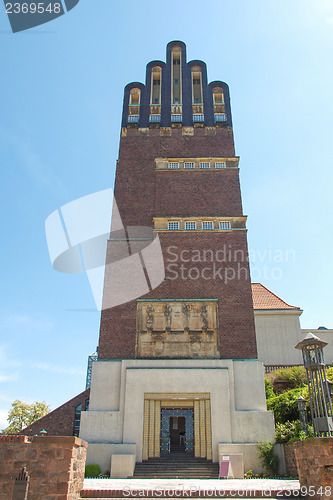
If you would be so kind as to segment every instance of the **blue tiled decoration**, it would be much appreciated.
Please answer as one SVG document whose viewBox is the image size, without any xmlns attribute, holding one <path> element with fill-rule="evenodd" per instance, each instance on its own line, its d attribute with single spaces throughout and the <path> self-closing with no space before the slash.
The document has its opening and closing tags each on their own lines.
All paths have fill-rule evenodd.
<svg viewBox="0 0 333 500">
<path fill-rule="evenodd" d="M 185 440 L 185 452 L 193 452 L 194 448 L 194 422 L 193 409 L 162 409 L 161 436 L 161 451 L 169 451 L 169 419 L 174 416 L 181 417 L 185 417 L 185 427 L 186 431 Z"/>
</svg>

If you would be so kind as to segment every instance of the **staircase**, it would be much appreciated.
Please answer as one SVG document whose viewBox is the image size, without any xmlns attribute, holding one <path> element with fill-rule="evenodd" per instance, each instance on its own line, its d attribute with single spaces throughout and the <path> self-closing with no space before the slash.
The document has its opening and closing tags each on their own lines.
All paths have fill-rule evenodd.
<svg viewBox="0 0 333 500">
<path fill-rule="evenodd" d="M 170 453 L 166 453 L 157 458 L 153 458 L 137 463 L 135 469 L 133 477 L 137 479 L 152 479 L 156 478 L 161 479 L 218 479 L 219 467 L 217 463 L 213 463 L 204 458 L 195 458 L 193 454 L 184 452 L 184 447 L 173 445 Z"/>
</svg>

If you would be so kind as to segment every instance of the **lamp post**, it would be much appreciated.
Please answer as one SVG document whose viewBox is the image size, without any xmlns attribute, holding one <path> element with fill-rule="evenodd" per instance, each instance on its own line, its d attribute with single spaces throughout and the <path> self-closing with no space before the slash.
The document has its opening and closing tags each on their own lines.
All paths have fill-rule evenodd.
<svg viewBox="0 0 333 500">
<path fill-rule="evenodd" d="M 307 423 L 306 404 L 307 400 L 301 396 L 297 399 L 297 402 L 299 414 L 301 426 L 302 431 L 307 435 L 309 434 Z"/>
<path fill-rule="evenodd" d="M 323 348 L 328 344 L 309 332 L 304 340 L 297 344 L 296 348 L 302 350 L 303 360 L 307 375 L 307 380 L 309 391 L 310 408 L 314 429 L 314 433 L 316 437 L 325 436 L 333 436 L 333 414 L 331 397 L 327 397 L 330 393 L 329 385 L 326 378 L 324 358 L 323 353 Z"/>
</svg>

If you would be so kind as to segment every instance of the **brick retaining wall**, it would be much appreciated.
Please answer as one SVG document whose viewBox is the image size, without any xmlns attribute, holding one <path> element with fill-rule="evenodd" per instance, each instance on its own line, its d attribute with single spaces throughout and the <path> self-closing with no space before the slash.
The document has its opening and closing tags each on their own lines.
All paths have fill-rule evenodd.
<svg viewBox="0 0 333 500">
<path fill-rule="evenodd" d="M 301 487 L 306 487 L 309 493 L 309 498 L 316 500 L 322 500 L 326 498 L 333 499 L 333 438 L 324 438 L 311 438 L 294 444 L 295 453 Z"/>
<path fill-rule="evenodd" d="M 77 437 L 39 436 L 31 437 L 19 435 L 12 435 L 8 436 L 0 436 L 0 482 L 1 500 L 11 500 L 15 478 L 23 467 L 27 469 L 30 479 L 28 498 L 35 500 L 77 500 L 83 485 L 87 443 Z"/>
<path fill-rule="evenodd" d="M 297 465 L 294 448 L 294 443 L 290 443 L 290 444 L 286 443 L 288 444 L 284 444 L 284 453 L 285 457 L 286 473 L 287 475 L 296 478 L 298 478 L 298 472 Z"/>
</svg>

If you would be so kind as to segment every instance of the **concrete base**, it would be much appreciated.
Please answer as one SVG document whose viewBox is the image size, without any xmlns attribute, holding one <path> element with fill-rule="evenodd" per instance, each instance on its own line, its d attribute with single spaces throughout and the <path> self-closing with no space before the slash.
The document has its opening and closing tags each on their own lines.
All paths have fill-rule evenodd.
<svg viewBox="0 0 333 500">
<path fill-rule="evenodd" d="M 87 463 L 96 463 L 100 465 L 103 472 L 109 470 L 112 454 L 136 454 L 135 462 L 142 462 L 145 394 L 154 394 L 158 400 L 158 394 L 177 395 L 186 400 L 188 394 L 194 400 L 199 393 L 209 394 L 211 421 L 211 433 L 212 455 L 213 462 L 218 462 L 220 453 L 244 453 L 244 471 L 249 469 L 260 471 L 256 443 L 262 441 L 274 441 L 274 415 L 266 409 L 263 364 L 256 360 L 224 360 L 220 359 L 176 360 L 113 360 L 97 361 L 93 363 L 89 411 L 81 413 L 80 437 L 88 442 Z M 128 468 L 124 466 L 124 470 L 116 472 L 127 478 Z"/>
<path fill-rule="evenodd" d="M 244 466 L 243 453 L 227 453 L 229 454 L 220 453 L 219 456 L 219 463 L 223 460 L 229 460 L 231 464 L 232 471 L 234 480 L 235 479 L 244 479 Z"/>
<path fill-rule="evenodd" d="M 258 449 L 256 443 L 248 444 L 250 443 L 221 443 L 218 445 L 219 457 L 221 461 L 222 456 L 226 456 L 236 454 L 242 454 L 243 458 L 243 474 L 249 470 L 251 470 L 255 473 L 263 473 L 268 472 L 260 465 Z M 234 467 L 232 465 L 235 478 L 239 479 L 239 477 L 235 475 Z"/>
<path fill-rule="evenodd" d="M 112 454 L 111 461 L 111 471 L 110 478 L 126 478 L 133 477 L 135 466 L 135 454 Z"/>
<path fill-rule="evenodd" d="M 111 457 L 118 454 L 121 456 L 122 454 L 127 455 L 136 456 L 136 444 L 127 444 L 105 443 L 89 443 L 87 451 L 87 459 L 86 464 L 98 464 L 101 468 L 102 474 L 106 473 L 111 473 L 110 465 L 111 463 Z M 128 469 L 126 467 L 122 475 L 113 477 L 119 477 L 124 478 L 133 476 L 133 470 L 131 474 L 125 475 Z M 135 464 L 135 458 L 134 461 Z"/>
</svg>

